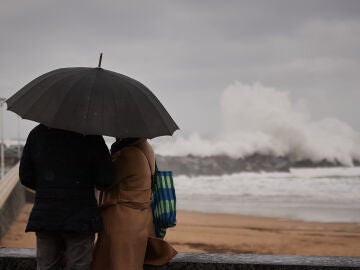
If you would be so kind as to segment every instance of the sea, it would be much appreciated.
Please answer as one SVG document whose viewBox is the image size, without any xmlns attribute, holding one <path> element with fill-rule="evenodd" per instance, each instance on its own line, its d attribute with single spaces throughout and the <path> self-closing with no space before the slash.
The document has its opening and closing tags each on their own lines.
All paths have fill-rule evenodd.
<svg viewBox="0 0 360 270">
<path fill-rule="evenodd" d="M 177 199 L 177 208 L 183 210 L 217 213 L 226 213 L 280 218 L 297 220 L 327 222 L 360 222 L 360 167 L 336 167 L 334 168 L 316 168 L 292 169 L 288 172 L 265 173 L 238 173 L 229 175 L 213 176 L 193 176 L 179 175 L 174 177 Z"/>
<path fill-rule="evenodd" d="M 360 167 L 334 167 L 330 168 L 292 168 L 290 172 L 256 173 L 250 172 L 216 176 L 196 176 L 178 175 L 174 177 L 177 199 L 177 209 L 213 213 L 226 213 L 280 218 L 309 221 L 330 222 L 360 222 Z M 17 140 L 8 140 L 4 143 L 8 145 L 16 144 Z M 112 144 L 108 142 L 108 147 Z"/>
</svg>

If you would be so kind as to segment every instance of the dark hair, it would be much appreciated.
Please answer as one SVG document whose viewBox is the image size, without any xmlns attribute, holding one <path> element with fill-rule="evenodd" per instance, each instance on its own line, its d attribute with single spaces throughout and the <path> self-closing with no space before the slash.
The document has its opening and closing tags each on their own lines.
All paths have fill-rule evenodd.
<svg viewBox="0 0 360 270">
<path fill-rule="evenodd" d="M 118 151 L 125 147 L 126 146 L 131 144 L 135 142 L 141 138 L 116 138 L 116 140 L 111 146 L 111 154 L 113 154 Z"/>
</svg>

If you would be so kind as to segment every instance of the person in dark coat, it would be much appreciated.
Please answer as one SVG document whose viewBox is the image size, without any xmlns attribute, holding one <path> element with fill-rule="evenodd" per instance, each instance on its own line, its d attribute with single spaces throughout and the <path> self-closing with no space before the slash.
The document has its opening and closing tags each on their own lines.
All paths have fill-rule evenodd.
<svg viewBox="0 0 360 270">
<path fill-rule="evenodd" d="M 100 231 L 102 226 L 100 213 L 95 194 L 95 187 L 101 190 L 110 187 L 115 179 L 115 169 L 111 159 L 110 154 L 102 136 L 89 135 L 85 136 L 74 132 L 50 128 L 40 124 L 31 131 L 24 147 L 19 170 L 20 182 L 25 186 L 36 191 L 35 202 L 25 232 L 36 232 L 37 244 L 37 259 L 38 269 L 56 269 L 65 254 L 67 269 L 90 269 L 92 257 L 94 237 L 95 233 Z"/>
</svg>

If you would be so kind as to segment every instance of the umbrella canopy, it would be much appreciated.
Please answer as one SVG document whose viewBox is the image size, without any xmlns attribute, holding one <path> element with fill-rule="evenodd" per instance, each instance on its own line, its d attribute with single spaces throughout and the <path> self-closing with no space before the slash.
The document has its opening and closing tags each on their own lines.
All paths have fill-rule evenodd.
<svg viewBox="0 0 360 270">
<path fill-rule="evenodd" d="M 105 135 L 123 138 L 130 137 L 137 137 L 152 138 L 164 135 L 172 135 L 178 127 L 161 103 L 149 89 L 138 81 L 121 74 L 100 68 L 73 67 L 57 69 L 42 75 L 29 83 L 7 100 L 8 110 L 15 112 L 23 118 L 36 121 L 50 127 L 73 131 L 87 135 Z"/>
</svg>

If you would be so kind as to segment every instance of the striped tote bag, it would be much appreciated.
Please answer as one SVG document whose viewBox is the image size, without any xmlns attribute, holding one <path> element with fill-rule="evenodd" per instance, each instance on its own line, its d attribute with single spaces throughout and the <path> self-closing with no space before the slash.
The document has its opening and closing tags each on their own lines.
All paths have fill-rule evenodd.
<svg viewBox="0 0 360 270">
<path fill-rule="evenodd" d="M 155 169 L 155 173 L 153 177 L 152 190 L 152 197 L 151 206 L 153 214 L 153 219 L 155 227 L 156 236 L 160 238 L 164 238 L 167 228 L 176 226 L 176 199 L 174 183 L 172 173 L 171 171 L 159 171 L 156 163 Z"/>
</svg>

